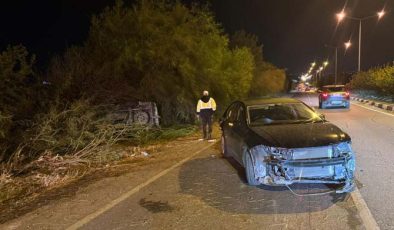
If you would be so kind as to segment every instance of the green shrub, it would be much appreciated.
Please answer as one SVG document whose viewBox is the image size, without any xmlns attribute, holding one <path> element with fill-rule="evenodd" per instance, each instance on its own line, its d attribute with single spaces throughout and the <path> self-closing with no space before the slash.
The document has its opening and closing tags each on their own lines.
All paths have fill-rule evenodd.
<svg viewBox="0 0 394 230">
<path fill-rule="evenodd" d="M 394 66 L 387 65 L 381 68 L 373 68 L 366 72 L 360 72 L 354 75 L 353 76 L 350 85 L 351 88 L 357 90 L 371 90 L 375 91 L 380 94 L 385 95 L 394 95 Z"/>
</svg>

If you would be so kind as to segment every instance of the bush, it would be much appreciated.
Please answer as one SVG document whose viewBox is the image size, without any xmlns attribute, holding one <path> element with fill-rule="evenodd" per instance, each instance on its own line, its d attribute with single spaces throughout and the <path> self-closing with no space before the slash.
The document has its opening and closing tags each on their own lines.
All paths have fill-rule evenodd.
<svg viewBox="0 0 394 230">
<path fill-rule="evenodd" d="M 366 72 L 360 72 L 352 76 L 352 79 L 350 83 L 350 87 L 355 90 L 372 90 L 377 92 L 383 95 L 389 95 L 394 96 L 394 66 L 389 65 L 384 67 L 371 69 Z"/>
</svg>

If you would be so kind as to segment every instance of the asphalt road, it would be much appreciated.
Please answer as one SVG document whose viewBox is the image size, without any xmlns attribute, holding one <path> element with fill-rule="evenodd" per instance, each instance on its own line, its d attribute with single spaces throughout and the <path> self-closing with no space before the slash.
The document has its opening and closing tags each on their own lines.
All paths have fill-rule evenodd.
<svg viewBox="0 0 394 230">
<path fill-rule="evenodd" d="M 356 174 L 357 182 L 360 192 L 373 216 L 381 229 L 394 229 L 394 154 L 394 113 L 391 113 L 356 102 L 352 102 L 350 110 L 342 109 L 327 109 L 318 111 L 325 114 L 326 118 L 344 130 L 351 136 L 354 150 L 356 154 L 357 170 Z M 302 94 L 297 97 L 317 109 L 318 104 L 318 100 L 315 94 Z"/>
<path fill-rule="evenodd" d="M 299 196 L 282 187 L 253 187 L 246 185 L 243 169 L 233 160 L 221 158 L 219 143 L 212 145 L 198 142 L 194 144 L 171 148 L 180 153 L 178 157 L 184 156 L 182 161 L 178 158 L 155 165 L 150 172 L 145 170 L 141 174 L 133 173 L 127 176 L 99 181 L 88 188 L 77 192 L 76 198 L 71 198 L 45 207 L 5 225 L 3 229 L 331 229 L 365 229 L 366 217 L 365 212 L 352 195 L 329 194 L 318 196 Z M 394 229 L 394 214 L 393 178 L 394 172 L 391 152 L 394 147 L 394 116 L 352 104 L 350 110 L 338 109 L 318 110 L 326 115 L 327 119 L 340 127 L 351 135 L 357 160 L 357 169 L 356 176 L 358 188 L 362 195 L 359 200 L 365 202 L 381 229 Z M 297 194 L 326 191 L 328 187 L 312 185 L 291 186 Z M 317 106 L 317 99 L 315 94 L 299 94 L 298 98 L 313 106 Z M 104 190 L 111 187 L 118 189 Z"/>
<path fill-rule="evenodd" d="M 82 229 L 363 229 L 357 210 L 347 195 L 341 195 L 331 194 L 322 196 L 302 197 L 293 195 L 288 189 L 282 188 L 253 187 L 245 185 L 243 171 L 234 161 L 221 158 L 217 150 L 210 148 L 178 167 L 132 196 L 126 199 L 108 211 L 82 226 Z M 313 186 L 301 186 L 294 189 L 298 192 L 310 192 Z"/>
<path fill-rule="evenodd" d="M 297 196 L 286 188 L 280 187 L 252 187 L 246 185 L 243 170 L 237 163 L 230 159 L 222 159 L 218 148 L 209 148 L 168 173 L 110 209 L 91 220 L 80 222 L 82 229 L 249 229 L 364 229 L 362 217 L 360 211 L 348 195 L 329 194 L 321 196 Z M 387 127 L 383 130 L 376 128 L 370 118 L 376 118 L 383 122 L 390 123 L 392 117 L 359 107 L 353 106 L 351 110 L 331 110 L 323 111 L 329 119 L 349 132 L 354 138 L 355 151 L 360 155 L 374 146 L 366 142 L 373 137 L 365 133 L 365 129 L 374 130 L 375 141 L 390 145 L 390 139 Z M 378 216 L 382 229 L 388 229 L 393 221 L 389 211 L 391 208 L 388 202 L 384 205 L 389 209 L 382 211 L 379 207 L 382 200 L 375 201 L 379 192 L 373 191 L 376 180 L 377 170 L 371 166 L 371 158 L 357 156 L 360 161 L 358 171 L 358 185 L 365 185 L 360 188 L 365 196 L 370 196 L 369 202 L 378 205 L 373 208 L 382 212 L 373 212 Z M 326 191 L 327 187 L 312 185 L 293 186 L 294 191 L 299 194 Z M 316 100 L 315 95 L 305 94 L 299 97 L 313 107 Z M 388 139 L 379 140 L 381 136 Z M 390 192 L 385 194 L 390 197 Z"/>
</svg>

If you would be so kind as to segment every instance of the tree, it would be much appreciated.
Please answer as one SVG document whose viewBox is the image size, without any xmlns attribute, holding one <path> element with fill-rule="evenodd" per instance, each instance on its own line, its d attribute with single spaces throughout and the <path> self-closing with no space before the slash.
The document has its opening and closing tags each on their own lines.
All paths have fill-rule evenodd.
<svg viewBox="0 0 394 230">
<path fill-rule="evenodd" d="M 159 105 L 164 123 L 187 122 L 194 120 L 195 104 L 203 89 L 211 90 L 219 105 L 226 105 L 231 100 L 247 95 L 254 68 L 254 61 L 250 51 L 241 47 L 230 50 L 227 36 L 223 34 L 221 27 L 216 23 L 211 13 L 205 8 L 194 6 L 189 8 L 179 2 L 171 3 L 164 1 L 140 1 L 131 8 L 125 6 L 119 0 L 114 7 L 108 8 L 98 16 L 93 17 L 88 38 L 84 46 L 80 47 L 74 47 L 67 51 L 63 58 L 54 61 L 52 68 L 53 79 L 64 79 L 61 84 L 61 91 L 68 98 L 76 98 L 88 95 L 94 98 L 96 102 L 130 100 L 156 101 Z"/>
<path fill-rule="evenodd" d="M 286 78 L 285 71 L 279 69 L 272 64 L 264 61 L 263 56 L 263 45 L 259 44 L 257 36 L 252 34 L 249 34 L 244 31 L 237 31 L 231 38 L 230 44 L 233 49 L 243 47 L 248 48 L 253 55 L 255 64 L 255 69 L 254 67 L 253 74 L 252 83 L 249 92 L 249 96 L 254 97 L 258 97 L 277 93 L 283 91 L 285 87 Z"/>
</svg>

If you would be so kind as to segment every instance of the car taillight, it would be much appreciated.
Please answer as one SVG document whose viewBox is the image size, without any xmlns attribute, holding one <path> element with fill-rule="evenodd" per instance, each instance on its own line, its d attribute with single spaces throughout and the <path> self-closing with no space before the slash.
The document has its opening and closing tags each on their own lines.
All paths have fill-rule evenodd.
<svg viewBox="0 0 394 230">
<path fill-rule="evenodd" d="M 345 92 L 345 96 L 346 98 L 350 98 L 350 93 L 349 92 Z"/>
<path fill-rule="evenodd" d="M 328 98 L 328 93 L 322 93 L 322 99 L 325 100 Z"/>
</svg>

